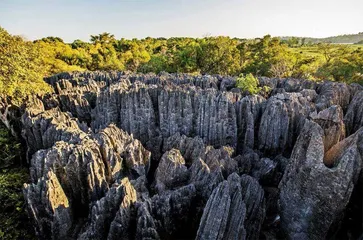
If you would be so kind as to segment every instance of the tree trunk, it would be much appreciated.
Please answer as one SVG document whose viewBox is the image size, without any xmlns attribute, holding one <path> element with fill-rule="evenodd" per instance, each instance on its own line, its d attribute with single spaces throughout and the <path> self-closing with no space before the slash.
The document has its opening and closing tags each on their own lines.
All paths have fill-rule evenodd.
<svg viewBox="0 0 363 240">
<path fill-rule="evenodd" d="M 17 132 L 10 118 L 12 109 L 16 112 L 18 108 L 12 105 L 7 103 L 7 102 L 0 98 L 0 119 L 1 121 L 4 125 L 11 133 L 11 135 L 15 137 L 17 139 L 19 139 L 20 133 L 21 132 Z M 15 115 L 14 113 L 13 115 Z"/>
</svg>

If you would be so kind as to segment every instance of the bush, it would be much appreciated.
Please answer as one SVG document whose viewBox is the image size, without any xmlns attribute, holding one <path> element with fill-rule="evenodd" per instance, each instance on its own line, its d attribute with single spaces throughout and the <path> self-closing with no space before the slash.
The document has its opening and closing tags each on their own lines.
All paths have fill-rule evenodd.
<svg viewBox="0 0 363 240">
<path fill-rule="evenodd" d="M 252 94 L 257 94 L 263 89 L 257 85 L 259 85 L 259 82 L 257 78 L 256 78 L 251 74 L 246 74 L 248 75 L 241 74 L 240 77 L 237 78 L 236 87 L 241 89 L 243 91 L 247 91 Z"/>
<path fill-rule="evenodd" d="M 19 158 L 20 150 L 20 144 L 16 142 L 16 140 L 11 135 L 7 129 L 0 124 L 0 169 L 7 167 L 8 167 L 14 164 L 16 159 Z"/>
<path fill-rule="evenodd" d="M 25 209 L 25 204 L 23 195 L 22 191 L 22 187 L 24 182 L 28 182 L 28 170 L 25 168 L 15 168 L 13 169 L 6 169 L 0 170 L 0 202 L 1 206 L 0 211 L 0 239 L 35 239 L 33 230 L 27 216 Z"/>
<path fill-rule="evenodd" d="M 11 135 L 7 129 L 0 124 L 0 207 L 0 239 L 34 239 L 34 234 L 28 219 L 25 209 L 25 205 L 22 191 L 23 183 L 28 182 L 28 169 L 16 167 L 20 163 L 15 161 L 19 159 L 20 153 L 20 144 Z M 13 168 L 11 170 L 7 167 Z"/>
</svg>

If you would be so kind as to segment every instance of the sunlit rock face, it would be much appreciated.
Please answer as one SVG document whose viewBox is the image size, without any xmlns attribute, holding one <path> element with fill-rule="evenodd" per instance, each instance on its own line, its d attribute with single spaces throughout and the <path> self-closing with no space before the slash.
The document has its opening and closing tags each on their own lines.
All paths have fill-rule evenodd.
<svg viewBox="0 0 363 240">
<path fill-rule="evenodd" d="M 54 93 L 41 99 L 34 99 L 27 104 L 22 117 L 23 129 L 22 134 L 27 144 L 27 155 L 30 166 L 30 182 L 24 185 L 24 193 L 30 216 L 39 239 L 314 239 L 359 237 L 362 229 L 350 226 L 347 221 L 363 221 L 350 213 L 363 201 L 358 189 L 362 189 L 363 129 L 362 91 L 360 87 L 341 83 L 315 82 L 299 79 L 279 79 L 259 78 L 260 86 L 270 86 L 271 91 L 263 95 L 247 95 L 236 89 L 234 78 L 221 76 L 193 76 L 185 74 L 128 74 L 120 72 L 77 72 L 59 74 L 45 80 L 54 88 Z"/>
</svg>

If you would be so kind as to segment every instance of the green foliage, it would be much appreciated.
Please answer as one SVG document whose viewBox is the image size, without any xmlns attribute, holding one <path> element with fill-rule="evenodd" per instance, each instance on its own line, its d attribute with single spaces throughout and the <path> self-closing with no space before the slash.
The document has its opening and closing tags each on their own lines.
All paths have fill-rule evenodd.
<svg viewBox="0 0 363 240">
<path fill-rule="evenodd" d="M 198 59 L 197 59 L 201 72 L 201 73 L 229 75 L 233 75 L 237 74 L 239 70 L 240 56 L 237 47 L 238 41 L 234 40 L 227 37 L 211 37 L 202 39 L 200 43 L 200 47 L 198 53 Z"/>
<path fill-rule="evenodd" d="M 314 80 L 329 79 L 338 81 L 355 82 L 361 81 L 361 57 L 355 52 L 360 51 L 360 45 L 336 45 L 324 43 L 314 44 L 309 44 L 309 38 L 274 38 L 269 35 L 260 38 L 247 40 L 237 39 L 232 39 L 228 37 L 207 37 L 199 39 L 191 38 L 167 38 L 123 39 L 117 40 L 113 35 L 107 32 L 91 36 L 91 42 L 85 42 L 77 40 L 70 44 L 64 43 L 62 39 L 55 37 L 48 37 L 30 43 L 9 35 L 2 28 L 2 35 L 6 35 L 13 43 L 17 41 L 21 42 L 21 46 L 26 45 L 31 51 L 30 57 L 13 58 L 13 61 L 20 62 L 24 64 L 30 62 L 28 66 L 19 65 L 18 69 L 28 69 L 22 73 L 27 75 L 27 81 L 34 82 L 34 75 L 38 81 L 33 85 L 38 86 L 42 75 L 50 75 L 65 71 L 102 70 L 113 70 L 137 72 L 174 72 L 230 75 L 234 76 L 251 73 L 255 76 L 262 76 L 282 78 L 288 77 L 303 78 Z M 16 81 L 19 77 L 15 73 L 16 79 L 12 81 L 5 81 L 4 77 L 0 82 L 0 90 L 6 88 L 1 92 L 11 95 L 29 89 L 37 89 L 32 87 L 16 90 L 19 86 Z M 17 52 L 27 52 L 20 48 Z M 29 74 L 33 72 L 40 74 Z M 20 95 L 29 94 L 26 92 Z"/>
<path fill-rule="evenodd" d="M 16 139 L 14 139 L 6 128 L 0 125 L 0 169 L 5 168 L 3 167 L 8 167 L 16 163 L 15 160 L 19 158 L 20 148 L 20 144 L 16 142 Z"/>
<path fill-rule="evenodd" d="M 111 42 L 115 41 L 114 35 L 113 35 L 109 33 L 105 32 L 103 33 L 102 33 L 98 35 L 91 35 L 90 41 L 93 43 L 102 43 L 100 44 L 109 43 L 113 43 Z"/>
<path fill-rule="evenodd" d="M 44 93 L 50 90 L 47 84 L 43 81 L 44 71 L 44 65 L 38 48 L 33 43 L 25 41 L 20 37 L 12 36 L 0 27 L 0 97 L 4 97 L 11 98 L 13 104 L 18 104 L 27 96 L 31 94 L 39 94 Z"/>
<path fill-rule="evenodd" d="M 259 82 L 257 78 L 256 78 L 251 74 L 244 75 L 242 74 L 237 78 L 236 87 L 241 89 L 243 91 L 247 91 L 252 94 L 257 94 L 263 89 L 257 85 L 259 85 Z"/>
<path fill-rule="evenodd" d="M 15 168 L 10 170 L 6 169 L 0 170 L 0 202 L 1 206 L 0 211 L 0 239 L 5 239 L 9 240 L 16 239 L 35 239 L 32 227 L 27 217 L 24 200 L 22 192 L 22 187 L 24 182 L 28 182 L 28 174 L 27 169 L 23 168 Z"/>
<path fill-rule="evenodd" d="M 34 41 L 35 43 L 41 41 L 49 43 L 55 43 L 57 42 L 64 43 L 63 39 L 62 39 L 58 37 L 45 37 L 47 38 L 43 38 L 39 40 L 36 40 Z"/>
<path fill-rule="evenodd" d="M 20 155 L 20 144 L 11 136 L 9 132 L 4 126 L 0 125 L 0 206 L 1 204 L 0 213 L 0 239 L 34 239 L 34 235 L 33 230 L 28 220 L 25 207 L 22 191 L 23 184 L 28 181 L 28 170 L 25 168 L 19 168 L 19 162 L 15 161 Z"/>
<path fill-rule="evenodd" d="M 317 76 L 323 79 L 327 79 L 337 81 L 343 81 L 351 83 L 352 82 L 363 83 L 363 50 L 359 49 L 355 51 L 348 54 L 345 54 L 339 57 L 334 58 L 333 60 L 326 63 L 320 67 L 317 72 Z"/>
<path fill-rule="evenodd" d="M 139 70 L 140 72 L 145 73 L 149 73 L 153 72 L 155 73 L 159 73 L 166 70 L 168 67 L 167 57 L 160 55 L 155 55 L 151 57 L 150 61 L 144 64 L 142 64 Z"/>
</svg>

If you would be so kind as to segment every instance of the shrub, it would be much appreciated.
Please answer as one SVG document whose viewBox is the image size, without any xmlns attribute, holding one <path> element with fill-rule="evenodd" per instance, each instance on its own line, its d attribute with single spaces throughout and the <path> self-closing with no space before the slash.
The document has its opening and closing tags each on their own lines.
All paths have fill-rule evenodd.
<svg viewBox="0 0 363 240">
<path fill-rule="evenodd" d="M 22 190 L 23 183 L 28 181 L 28 172 L 26 168 L 16 168 L 12 169 L 4 169 L 0 170 L 0 202 L 1 206 L 0 211 L 0 239 L 35 239 L 33 230 L 27 216 L 25 209 L 25 204 L 23 195 Z"/>
<path fill-rule="evenodd" d="M 12 137 L 8 130 L 0 124 L 0 169 L 7 167 L 8 167 L 14 164 L 16 159 L 19 158 L 20 150 L 20 144 L 16 142 L 16 138 Z"/>
<path fill-rule="evenodd" d="M 256 79 L 252 74 L 246 74 L 248 75 L 241 74 L 240 77 L 237 78 L 236 87 L 241 89 L 241 90 L 250 92 L 252 94 L 257 94 L 263 89 L 257 85 L 259 84 L 257 77 Z"/>
</svg>

